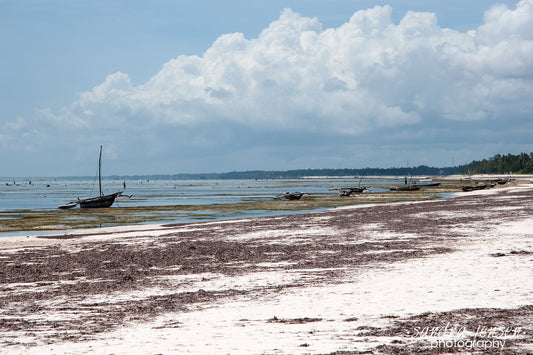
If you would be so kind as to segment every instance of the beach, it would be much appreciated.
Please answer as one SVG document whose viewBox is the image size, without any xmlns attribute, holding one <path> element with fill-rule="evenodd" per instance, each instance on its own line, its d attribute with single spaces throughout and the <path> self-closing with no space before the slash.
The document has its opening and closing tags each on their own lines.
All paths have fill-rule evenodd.
<svg viewBox="0 0 533 355">
<path fill-rule="evenodd" d="M 457 194 L 453 197 L 439 200 L 339 207 L 318 212 L 212 222 L 129 226 L 59 232 L 51 235 L 6 237 L 0 239 L 1 336 L 0 352 L 14 354 L 174 354 L 178 353 L 249 354 L 467 353 L 524 354 L 533 352 L 533 186 L 524 185 Z"/>
</svg>

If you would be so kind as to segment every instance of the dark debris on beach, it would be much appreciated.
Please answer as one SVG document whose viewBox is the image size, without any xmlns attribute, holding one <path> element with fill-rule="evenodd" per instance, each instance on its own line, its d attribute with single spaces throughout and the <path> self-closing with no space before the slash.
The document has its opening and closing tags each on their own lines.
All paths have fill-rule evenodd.
<svg viewBox="0 0 533 355">
<path fill-rule="evenodd" d="M 225 298 L 256 297 L 267 294 L 284 292 L 287 288 L 342 282 L 342 268 L 373 267 L 436 254 L 453 252 L 455 241 L 470 236 L 454 227 L 480 222 L 488 226 L 533 215 L 533 209 L 523 205 L 522 201 L 533 197 L 532 189 L 500 192 L 496 195 L 468 196 L 410 204 L 392 204 L 350 209 L 336 209 L 324 212 L 259 218 L 239 221 L 196 224 L 194 229 L 179 224 L 176 230 L 160 236 L 128 237 L 98 241 L 76 243 L 73 236 L 56 236 L 57 240 L 69 239 L 69 243 L 0 250 L 0 346 L 51 344 L 58 342 L 89 340 L 129 322 L 147 320 L 169 312 L 187 312 L 194 305 L 208 304 Z M 304 281 L 273 286 L 266 285 L 213 291 L 200 289 L 181 293 L 171 276 L 209 273 L 229 276 L 262 271 L 266 262 L 270 270 L 309 270 L 309 277 Z M 481 323 L 500 315 L 510 321 L 523 322 L 522 312 L 527 312 L 531 321 L 531 308 L 513 311 L 460 311 L 471 315 L 470 322 Z M 416 319 L 398 320 L 393 328 L 368 332 L 374 336 L 401 335 L 408 326 L 428 324 L 435 319 L 421 314 Z M 161 293 L 124 299 L 117 295 L 150 289 L 166 290 Z M 408 353 L 414 350 L 403 344 L 396 344 L 389 349 L 375 349 L 384 353 Z M 403 236 L 368 240 L 368 226 L 372 226 L 374 232 L 390 233 Z M 316 319 L 288 319 L 272 318 L 272 322 L 310 322 Z M 61 314 L 65 318 L 60 321 L 47 318 L 48 314 Z M 461 317 L 461 312 L 438 317 Z M 237 236 L 251 234 L 258 237 L 242 239 Z M 320 233 L 305 233 L 309 230 L 335 231 Z M 446 218 L 440 218 L 449 211 L 454 213 Z M 508 198 L 500 199 L 502 193 Z"/>
</svg>

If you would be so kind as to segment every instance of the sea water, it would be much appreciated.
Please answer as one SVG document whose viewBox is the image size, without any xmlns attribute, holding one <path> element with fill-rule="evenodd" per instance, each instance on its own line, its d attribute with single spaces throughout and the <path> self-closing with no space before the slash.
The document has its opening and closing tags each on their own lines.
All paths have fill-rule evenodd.
<svg viewBox="0 0 533 355">
<path fill-rule="evenodd" d="M 235 180 L 171 180 L 133 179 L 107 180 L 102 181 L 102 191 L 106 194 L 122 191 L 124 195 L 134 195 L 130 199 L 117 202 L 113 205 L 122 207 L 137 206 L 201 205 L 254 202 L 272 199 L 276 195 L 286 192 L 300 192 L 312 194 L 338 194 L 330 189 L 358 186 L 360 180 L 353 178 L 303 178 L 305 179 Z M 99 192 L 97 180 L 76 179 L 55 179 L 0 180 L 0 211 L 55 209 L 69 201 L 97 196 Z M 388 179 L 376 178 L 364 180 L 360 185 L 369 187 L 374 191 L 384 190 L 383 186 L 397 184 L 401 179 Z"/>
<path fill-rule="evenodd" d="M 124 195 L 133 195 L 128 199 L 114 202 L 113 207 L 186 206 L 224 204 L 234 204 L 250 202 L 271 201 L 273 197 L 285 192 L 300 192 L 312 195 L 338 195 L 338 191 L 332 190 L 344 187 L 367 186 L 374 192 L 388 191 L 388 186 L 402 184 L 405 178 L 366 178 L 361 183 L 356 177 L 336 178 L 322 178 L 317 177 L 297 179 L 200 180 L 121 179 L 103 179 L 102 190 L 106 194 L 122 191 Z M 57 210 L 60 205 L 80 199 L 98 196 L 99 190 L 97 179 L 67 179 L 51 178 L 49 179 L 36 179 L 14 180 L 0 179 L 0 212 L 19 212 L 23 214 L 49 210 Z M 325 208 L 316 208 L 312 210 L 289 211 L 285 210 L 253 210 L 235 208 L 230 211 L 221 209 L 195 211 L 185 208 L 180 213 L 168 215 L 162 214 L 160 219 L 150 223 L 184 223 L 202 220 L 222 220 L 298 213 L 321 210 Z M 10 231 L 9 235 L 17 234 Z M 1 237 L 7 233 L 0 233 Z"/>
</svg>

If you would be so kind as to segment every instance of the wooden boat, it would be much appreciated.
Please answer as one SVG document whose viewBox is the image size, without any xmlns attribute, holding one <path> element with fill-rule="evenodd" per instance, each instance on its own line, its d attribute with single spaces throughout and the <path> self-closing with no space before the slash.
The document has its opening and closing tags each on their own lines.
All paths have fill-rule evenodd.
<svg viewBox="0 0 533 355">
<path fill-rule="evenodd" d="M 339 189 L 339 195 L 345 197 L 350 196 L 352 193 L 357 192 L 352 188 L 343 188 Z"/>
<path fill-rule="evenodd" d="M 424 187 L 436 187 L 441 185 L 441 183 L 439 182 L 430 182 L 432 183 L 418 184 L 413 185 L 413 186 Z"/>
<path fill-rule="evenodd" d="M 420 190 L 421 187 L 420 186 L 412 185 L 409 185 L 405 186 L 398 186 L 392 187 L 388 190 L 393 191 L 415 191 Z"/>
<path fill-rule="evenodd" d="M 80 206 L 80 208 L 103 208 L 110 207 L 114 202 L 117 196 L 118 196 L 123 192 L 116 192 L 116 193 L 105 195 L 101 195 L 96 197 L 84 199 L 80 199 L 78 202 Z"/>
<path fill-rule="evenodd" d="M 76 201 L 69 202 L 63 205 L 59 206 L 60 209 L 69 209 L 75 207 L 79 204 L 80 208 L 106 208 L 111 206 L 114 202 L 117 197 L 123 193 L 121 191 L 106 195 L 104 195 L 102 191 L 101 176 L 101 164 L 102 150 L 102 146 L 100 146 L 99 163 L 98 168 L 99 190 L 99 196 L 94 197 L 85 199 L 79 199 Z"/>
<path fill-rule="evenodd" d="M 310 195 L 308 193 L 292 192 L 285 192 L 274 197 L 274 199 L 296 200 L 299 200 L 302 196 L 306 195 Z"/>
<path fill-rule="evenodd" d="M 462 190 L 465 192 L 468 192 L 478 190 L 482 190 L 487 188 L 489 189 L 494 187 L 498 184 L 494 183 L 488 183 L 483 184 L 479 184 L 464 186 L 462 186 Z"/>
<path fill-rule="evenodd" d="M 483 184 L 484 185 L 476 185 L 462 186 L 462 190 L 465 192 L 469 192 L 477 190 L 481 190 L 487 188 L 487 185 Z"/>
<path fill-rule="evenodd" d="M 115 199 L 115 203 L 116 202 L 127 200 L 133 197 L 133 195 L 132 194 L 128 195 L 123 195 L 122 194 L 118 195 Z"/>
<path fill-rule="evenodd" d="M 496 186 L 496 182 L 489 181 L 489 184 L 485 183 L 481 184 L 475 181 L 471 181 L 471 185 L 462 186 L 462 190 L 465 192 L 469 192 L 478 190 L 482 190 L 487 188 L 491 188 L 495 186 Z M 470 170 L 468 171 L 470 180 L 472 180 L 472 176 L 471 175 Z"/>
<path fill-rule="evenodd" d="M 346 187 L 344 188 L 338 188 L 330 189 L 330 191 L 337 190 L 335 191 L 339 191 L 339 196 L 343 196 L 344 197 L 352 195 L 354 193 L 361 193 L 368 189 L 365 187 Z"/>
<path fill-rule="evenodd" d="M 412 182 L 412 177 L 411 175 L 408 182 L 408 180 L 406 176 L 405 179 L 405 185 L 398 186 L 394 186 L 388 189 L 391 191 L 415 191 L 420 190 L 421 186 L 419 185 L 413 185 Z"/>
<path fill-rule="evenodd" d="M 361 187 L 361 183 L 363 179 L 364 175 L 362 175 L 359 181 L 359 185 L 356 187 L 350 187 L 334 188 L 329 190 L 332 191 L 334 190 L 339 191 L 339 196 L 343 196 L 344 197 L 352 195 L 354 193 L 361 193 L 368 189 L 367 187 Z"/>
</svg>

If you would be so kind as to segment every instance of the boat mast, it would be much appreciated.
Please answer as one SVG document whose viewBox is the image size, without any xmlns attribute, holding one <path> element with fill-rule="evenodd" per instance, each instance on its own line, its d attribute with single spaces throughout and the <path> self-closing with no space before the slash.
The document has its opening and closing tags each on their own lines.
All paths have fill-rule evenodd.
<svg viewBox="0 0 533 355">
<path fill-rule="evenodd" d="M 101 180 L 101 162 L 102 150 L 102 146 L 100 146 L 99 163 L 98 168 L 99 186 L 99 193 L 101 197 L 103 195 L 102 191 Z"/>
</svg>

